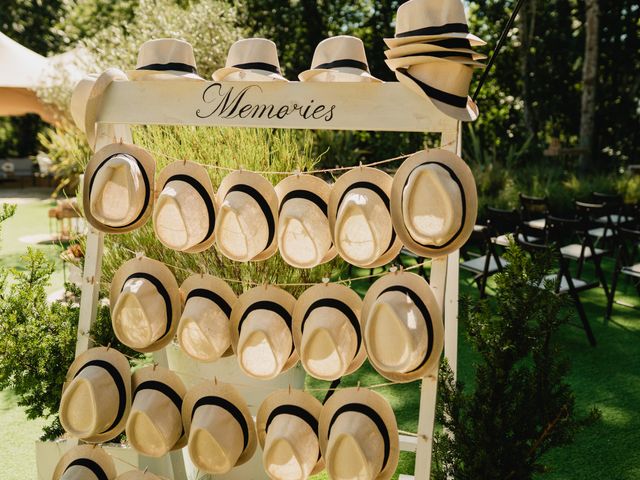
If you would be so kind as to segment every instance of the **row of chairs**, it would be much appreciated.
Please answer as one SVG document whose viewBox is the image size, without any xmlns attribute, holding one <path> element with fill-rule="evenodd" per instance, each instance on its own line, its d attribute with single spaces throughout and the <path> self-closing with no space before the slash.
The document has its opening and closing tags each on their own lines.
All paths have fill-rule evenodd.
<svg viewBox="0 0 640 480">
<path fill-rule="evenodd" d="M 465 259 L 461 264 L 462 269 L 471 272 L 482 297 L 486 296 L 487 280 L 494 274 L 500 272 L 506 265 L 506 261 L 498 254 L 501 248 L 508 246 L 511 237 L 527 251 L 543 251 L 552 250 L 556 255 L 556 270 L 553 274 L 556 280 L 556 294 L 567 294 L 572 298 L 590 343 L 595 346 L 596 342 L 578 293 L 595 288 L 602 288 L 607 299 L 606 318 L 610 318 L 620 275 L 633 277 L 640 295 L 640 263 L 634 264 L 636 250 L 640 240 L 640 212 L 637 205 L 625 205 L 620 197 L 596 192 L 589 201 L 576 201 L 574 218 L 563 218 L 551 214 L 548 199 L 520 195 L 520 210 L 505 210 L 488 207 L 486 214 L 486 224 L 476 226 L 468 245 L 480 246 L 480 255 L 471 256 L 468 250 L 463 253 Z M 616 262 L 610 289 L 602 268 L 602 258 L 607 255 L 615 256 Z M 585 262 L 593 263 L 597 281 L 587 281 L 582 278 Z M 572 276 L 570 268 L 572 262 L 576 262 L 576 275 Z"/>
</svg>

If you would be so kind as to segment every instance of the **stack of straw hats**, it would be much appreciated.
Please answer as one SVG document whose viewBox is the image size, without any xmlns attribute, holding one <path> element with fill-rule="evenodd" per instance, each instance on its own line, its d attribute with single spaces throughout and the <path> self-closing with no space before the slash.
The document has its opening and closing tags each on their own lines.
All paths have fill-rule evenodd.
<svg viewBox="0 0 640 480">
<path fill-rule="evenodd" d="M 400 6 L 397 13 L 395 38 L 384 39 L 390 49 L 386 53 L 388 66 L 395 71 L 399 81 L 420 95 L 429 99 L 437 109 L 447 115 L 462 121 L 474 121 L 478 116 L 478 109 L 476 103 L 467 95 L 474 68 L 485 67 L 478 61 L 487 57 L 473 51 L 472 47 L 485 45 L 484 41 L 469 32 L 462 0 L 410 0 Z"/>
</svg>

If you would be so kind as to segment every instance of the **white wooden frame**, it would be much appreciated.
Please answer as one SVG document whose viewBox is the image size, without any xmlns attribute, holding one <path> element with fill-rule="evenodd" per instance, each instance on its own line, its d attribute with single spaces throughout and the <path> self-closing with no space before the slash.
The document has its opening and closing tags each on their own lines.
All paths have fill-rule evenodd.
<svg viewBox="0 0 640 480">
<path fill-rule="evenodd" d="M 460 154 L 461 137 L 460 123 L 436 110 L 430 102 L 419 97 L 398 83 L 371 84 L 365 83 L 289 83 L 205 82 L 178 80 L 115 82 L 107 90 L 98 115 L 96 148 L 117 141 L 131 141 L 129 125 L 177 125 L 383 131 L 441 133 L 441 148 Z M 460 255 L 456 252 L 447 256 L 432 260 L 431 285 L 444 312 L 445 334 L 445 354 L 454 373 L 457 366 L 458 264 Z M 422 379 L 419 419 L 417 437 L 400 435 L 400 450 L 416 452 L 415 475 L 400 475 L 401 480 L 428 480 L 430 476 L 438 374 Z M 104 235 L 91 229 L 88 235 L 83 279 L 78 338 L 76 356 L 89 348 L 88 332 L 96 316 Z M 175 479 L 186 479 L 182 454 L 171 454 Z M 166 353 L 162 350 L 154 356 L 159 363 L 166 365 Z"/>
</svg>

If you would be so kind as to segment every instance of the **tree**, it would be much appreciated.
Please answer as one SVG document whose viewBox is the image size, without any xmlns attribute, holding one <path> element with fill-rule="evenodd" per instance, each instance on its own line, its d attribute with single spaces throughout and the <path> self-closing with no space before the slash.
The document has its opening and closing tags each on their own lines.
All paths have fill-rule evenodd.
<svg viewBox="0 0 640 480">
<path fill-rule="evenodd" d="M 585 47 L 582 72 L 582 91 L 580 125 L 580 146 L 584 151 L 581 156 L 581 167 L 584 171 L 591 166 L 593 156 L 596 104 L 596 95 L 598 75 L 599 37 L 599 5 L 598 0 L 585 0 L 586 17 L 585 28 Z"/>
</svg>

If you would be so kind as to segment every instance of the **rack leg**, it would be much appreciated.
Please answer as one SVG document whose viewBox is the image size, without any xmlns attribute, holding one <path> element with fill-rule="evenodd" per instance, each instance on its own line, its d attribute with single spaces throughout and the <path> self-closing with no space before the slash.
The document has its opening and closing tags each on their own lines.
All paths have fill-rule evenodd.
<svg viewBox="0 0 640 480">
<path fill-rule="evenodd" d="M 104 234 L 95 230 L 90 227 L 86 241 L 86 248 L 81 293 L 78 332 L 75 355 L 77 357 L 89 349 L 90 345 L 89 333 L 92 325 L 96 317 L 99 291 L 100 287 L 101 267 L 104 243 Z"/>
</svg>

